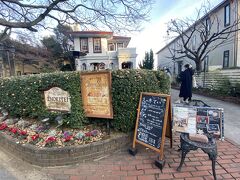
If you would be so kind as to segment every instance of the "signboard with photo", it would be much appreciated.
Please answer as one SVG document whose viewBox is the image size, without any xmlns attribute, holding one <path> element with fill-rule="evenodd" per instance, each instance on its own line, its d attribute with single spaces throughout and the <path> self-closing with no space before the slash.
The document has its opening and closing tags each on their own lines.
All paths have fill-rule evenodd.
<svg viewBox="0 0 240 180">
<path fill-rule="evenodd" d="M 175 131 L 180 132 L 184 132 L 195 133 L 196 131 L 196 108 L 188 108 L 182 107 L 178 107 L 173 109 L 173 126 Z"/>
<path fill-rule="evenodd" d="M 175 105 L 173 108 L 173 130 L 177 132 L 180 132 L 193 134 L 197 133 L 198 134 L 212 133 L 216 137 L 218 137 L 222 139 L 224 138 L 224 113 L 222 108 L 204 107 L 187 106 L 183 106 Z"/>
</svg>

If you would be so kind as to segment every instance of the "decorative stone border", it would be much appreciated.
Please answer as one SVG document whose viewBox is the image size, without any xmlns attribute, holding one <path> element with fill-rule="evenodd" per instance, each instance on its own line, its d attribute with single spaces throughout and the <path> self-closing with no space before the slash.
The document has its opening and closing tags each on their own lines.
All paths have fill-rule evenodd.
<svg viewBox="0 0 240 180">
<path fill-rule="evenodd" d="M 6 151 L 23 160 L 32 164 L 43 167 L 53 166 L 57 166 L 70 165 L 87 161 L 101 158 L 115 151 L 124 147 L 129 144 L 131 140 L 130 135 L 126 134 L 122 134 L 118 133 L 118 134 L 111 135 L 109 139 L 104 140 L 88 144 L 76 146 L 70 146 L 59 148 L 55 147 L 51 148 L 39 148 L 33 145 L 29 144 L 18 144 L 12 137 L 0 132 L 0 146 L 3 151 Z"/>
</svg>

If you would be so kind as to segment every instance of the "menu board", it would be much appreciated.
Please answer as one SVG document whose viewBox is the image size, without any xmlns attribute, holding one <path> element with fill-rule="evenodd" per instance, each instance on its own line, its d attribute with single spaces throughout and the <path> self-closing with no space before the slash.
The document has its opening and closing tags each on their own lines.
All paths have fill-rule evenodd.
<svg viewBox="0 0 240 180">
<path fill-rule="evenodd" d="M 141 93 L 139 105 L 138 110 L 138 115 L 136 123 L 134 141 L 134 145 L 135 147 L 135 142 L 146 146 L 161 153 L 163 150 L 165 138 L 167 122 L 169 119 L 168 114 L 170 103 L 170 96 L 168 95 L 159 94 L 151 93 Z"/>
<path fill-rule="evenodd" d="M 103 71 L 101 72 L 81 73 L 81 91 L 83 102 L 83 106 L 85 113 L 86 116 L 88 117 L 109 118 L 113 118 L 112 102 L 111 89 L 111 72 L 107 71 Z"/>
<path fill-rule="evenodd" d="M 173 107 L 173 130 L 177 132 L 181 132 L 195 134 L 202 134 L 211 133 L 215 135 L 213 136 L 223 139 L 224 137 L 224 113 L 222 108 L 207 107 L 185 106 L 179 106 L 179 105 Z"/>
</svg>

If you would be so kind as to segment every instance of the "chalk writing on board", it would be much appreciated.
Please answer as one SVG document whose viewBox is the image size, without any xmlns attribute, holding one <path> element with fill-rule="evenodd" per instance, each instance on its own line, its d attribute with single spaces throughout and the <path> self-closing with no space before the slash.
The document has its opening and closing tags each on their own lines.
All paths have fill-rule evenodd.
<svg viewBox="0 0 240 180">
<path fill-rule="evenodd" d="M 164 97 L 149 95 L 143 94 L 142 96 L 142 100 L 140 103 L 140 113 L 137 132 L 137 140 L 141 141 L 147 144 L 156 148 L 160 148 L 161 144 L 162 136 L 162 131 L 164 119 L 164 116 L 166 108 L 166 98 Z"/>
</svg>

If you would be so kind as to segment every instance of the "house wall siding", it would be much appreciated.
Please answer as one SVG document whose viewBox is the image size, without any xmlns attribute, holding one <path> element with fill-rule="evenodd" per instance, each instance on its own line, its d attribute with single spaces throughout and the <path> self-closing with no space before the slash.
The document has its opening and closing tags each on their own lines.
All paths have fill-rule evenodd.
<svg viewBox="0 0 240 180">
<path fill-rule="evenodd" d="M 236 32 L 236 57 L 237 59 L 236 66 L 240 67 L 240 48 L 238 48 L 240 45 L 240 32 Z M 239 12 L 240 12 L 240 2 L 238 1 L 236 1 L 237 5 L 237 13 L 238 11 Z M 239 21 L 240 18 L 238 13 L 237 17 Z M 238 24 L 238 29 L 240 29 L 240 24 Z"/>
<path fill-rule="evenodd" d="M 208 70 L 215 70 L 221 68 L 223 68 L 223 59 L 224 51 L 230 50 L 229 51 L 229 67 L 233 67 L 238 66 L 240 67 L 240 49 L 238 46 L 240 38 L 240 34 L 239 32 L 237 33 L 232 33 L 224 43 L 220 45 L 215 49 L 211 51 L 208 55 L 209 60 L 208 63 Z M 175 63 L 171 57 L 174 52 L 170 53 L 169 48 L 171 49 L 172 48 L 177 46 L 177 42 L 179 41 L 177 36 L 177 38 L 170 43 L 157 53 L 158 63 L 159 68 L 161 69 L 164 67 L 168 67 L 173 74 L 174 70 L 177 75 L 179 73 L 177 65 L 177 62 L 182 61 L 183 61 L 182 65 L 188 63 L 192 64 L 195 69 L 195 62 L 188 58 L 183 58 L 175 60 Z M 210 18 L 211 22 L 214 22 L 214 18 L 216 17 L 218 18 L 218 22 L 220 25 L 220 29 L 221 31 L 224 27 L 224 8 L 226 4 L 230 3 L 230 25 L 234 22 L 235 22 L 239 15 L 237 13 L 240 6 L 238 0 L 233 0 L 235 1 L 228 1 L 220 7 L 215 11 L 210 14 Z M 217 23 L 214 23 L 211 29 L 211 33 L 213 33 L 217 31 Z M 198 47 L 200 42 L 200 37 L 195 32 L 196 38 L 196 47 Z M 202 19 L 202 22 L 206 22 L 207 17 Z M 212 46 L 216 45 L 219 41 L 219 40 L 212 44 Z M 180 56 L 176 53 L 175 52 L 175 57 L 179 57 Z M 185 33 L 190 34 L 190 30 Z M 189 46 L 191 47 L 192 45 L 190 42 Z M 210 50 L 210 48 L 207 49 Z"/>
<path fill-rule="evenodd" d="M 220 85 L 221 87 L 221 81 L 222 83 L 224 78 L 225 79 L 229 80 L 232 86 L 235 86 L 238 82 L 240 85 L 240 69 L 229 69 L 227 70 L 217 70 L 209 72 L 206 72 L 205 77 L 205 87 L 207 87 L 211 89 L 217 89 Z M 198 75 L 195 75 L 198 86 L 203 87 L 204 83 L 204 73 L 202 73 Z"/>
</svg>

